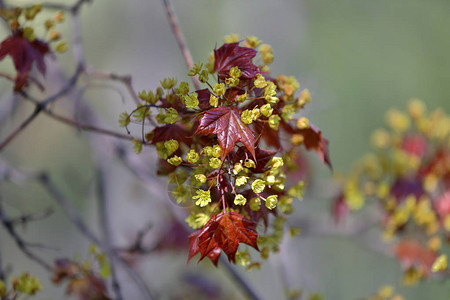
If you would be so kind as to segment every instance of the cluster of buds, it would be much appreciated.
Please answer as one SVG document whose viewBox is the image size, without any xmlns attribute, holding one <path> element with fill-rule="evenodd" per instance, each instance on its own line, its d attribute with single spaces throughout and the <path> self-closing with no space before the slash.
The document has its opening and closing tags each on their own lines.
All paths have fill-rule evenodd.
<svg viewBox="0 0 450 300">
<path fill-rule="evenodd" d="M 0 43 L 0 61 L 9 55 L 12 59 L 17 73 L 14 80 L 15 84 L 14 91 L 20 91 L 27 85 L 30 78 L 29 74 L 34 63 L 41 75 L 45 75 L 46 68 L 44 56 L 51 54 L 50 44 L 54 44 L 54 50 L 61 53 L 67 50 L 67 45 L 65 41 L 61 40 L 61 33 L 55 29 L 55 25 L 64 21 L 64 14 L 58 11 L 53 18 L 45 20 L 44 25 L 46 38 L 37 38 L 36 30 L 37 26 L 32 26 L 33 20 L 38 16 L 42 9 L 42 5 L 34 5 L 26 9 L 18 8 L 8 8 L 0 9 L 0 18 L 2 18 L 8 23 L 12 34 Z M 31 78 L 42 90 L 43 86 L 34 78 Z"/>
<path fill-rule="evenodd" d="M 172 195 L 176 202 L 190 208 L 190 214 L 186 221 L 195 229 L 203 228 L 221 212 L 225 214 L 233 212 L 255 224 L 262 218 L 267 227 L 269 212 L 277 218 L 273 236 L 260 237 L 258 244 L 267 258 L 268 248 L 276 250 L 284 228 L 284 215 L 293 211 L 292 202 L 294 197 L 302 197 L 304 183 L 298 178 L 288 178 L 288 173 L 305 166 L 299 163 L 299 145 L 317 151 L 324 162 L 329 164 L 327 142 L 305 117 L 295 118 L 297 114 L 310 100 L 309 90 L 303 90 L 297 98 L 294 93 L 300 88 L 296 78 L 281 75 L 276 78 L 270 77 L 268 64 L 273 60 L 272 49 L 269 45 L 263 44 L 255 37 L 248 37 L 241 47 L 235 36 L 228 36 L 224 45 L 214 51 L 207 64 L 199 63 L 189 70 L 188 76 L 196 76 L 206 88 L 193 91 L 187 82 L 178 82 L 172 78 L 163 79 L 156 91 L 144 91 L 138 94 L 142 101 L 132 113 L 122 113 L 120 121 L 121 125 L 127 128 L 131 122 L 142 124 L 142 137 L 134 141 L 136 151 L 140 152 L 143 145 L 154 145 L 160 158 L 158 174 L 168 176 Z M 243 265 L 248 264 L 247 254 L 236 255 Z M 145 132 L 145 125 L 156 124 L 149 132 Z M 248 241 L 239 241 L 257 247 Z"/>
<path fill-rule="evenodd" d="M 450 239 L 450 117 L 439 109 L 427 114 L 425 105 L 420 100 L 410 100 L 406 113 L 398 110 L 389 110 L 386 115 L 387 129 L 376 130 L 372 136 L 373 152 L 363 157 L 355 166 L 346 179 L 341 193 L 334 204 L 335 217 L 340 220 L 346 212 L 362 209 L 369 199 L 380 202 L 383 213 L 382 225 L 386 242 L 396 240 L 395 253 L 406 269 L 404 283 L 411 284 L 435 271 L 445 273 L 447 266 L 447 257 L 443 250 L 442 243 Z"/>
<path fill-rule="evenodd" d="M 14 36 L 21 36 L 30 42 L 34 42 L 37 38 L 36 35 L 36 31 L 31 24 L 42 10 L 42 4 L 37 4 L 27 8 L 19 8 L 21 7 L 0 9 L 0 17 L 4 19 L 8 24 Z M 61 33 L 54 27 L 58 24 L 61 23 L 65 20 L 65 16 L 62 11 L 58 11 L 53 17 L 45 19 L 43 25 L 46 37 L 38 39 L 38 41 L 51 43 L 55 43 L 54 50 L 61 53 L 67 51 L 67 43 L 63 40 L 61 40 Z"/>
<path fill-rule="evenodd" d="M 22 295 L 35 295 L 38 291 L 42 290 L 42 286 L 40 282 L 36 277 L 32 276 L 27 273 L 23 273 L 18 277 L 13 277 L 11 280 L 11 288 L 8 288 L 4 281 L 0 280 L 0 299 L 16 299 Z"/>
</svg>

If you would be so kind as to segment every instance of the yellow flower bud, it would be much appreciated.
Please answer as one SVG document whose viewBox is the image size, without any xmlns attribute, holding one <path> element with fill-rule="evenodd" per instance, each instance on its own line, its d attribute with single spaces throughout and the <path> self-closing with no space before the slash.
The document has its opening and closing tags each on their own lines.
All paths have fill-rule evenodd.
<svg viewBox="0 0 450 300">
<path fill-rule="evenodd" d="M 271 210 L 275 208 L 278 201 L 277 195 L 272 195 L 268 197 L 267 197 L 265 202 L 265 206 L 269 209 Z"/>
<path fill-rule="evenodd" d="M 279 115 L 271 115 L 269 118 L 268 123 L 271 128 L 275 130 L 278 130 L 279 125 L 281 118 L 280 119 Z"/>
<path fill-rule="evenodd" d="M 256 79 L 254 80 L 254 84 L 256 88 L 265 88 L 267 85 L 267 83 L 265 79 L 262 75 L 258 73 Z"/>
<path fill-rule="evenodd" d="M 236 179 L 235 184 L 237 187 L 245 185 L 248 182 L 246 181 L 250 178 L 247 176 L 238 176 Z"/>
<path fill-rule="evenodd" d="M 254 168 L 256 165 L 254 161 L 250 159 L 249 159 L 244 162 L 244 166 L 248 168 Z"/>
<path fill-rule="evenodd" d="M 220 167 L 221 165 L 221 160 L 218 158 L 214 157 L 210 159 L 209 164 L 211 167 L 215 169 Z"/>
<path fill-rule="evenodd" d="M 236 66 L 231 68 L 229 73 L 232 78 L 240 78 L 242 75 L 242 71 Z"/>
<path fill-rule="evenodd" d="M 300 129 L 305 129 L 309 128 L 309 121 L 306 117 L 302 117 L 298 119 L 297 124 L 297 128 Z"/>
<path fill-rule="evenodd" d="M 244 169 L 241 163 L 236 163 L 234 166 L 233 170 L 233 174 L 237 175 L 240 172 Z"/>
<path fill-rule="evenodd" d="M 213 90 L 214 93 L 219 96 L 223 95 L 225 92 L 225 87 L 224 83 L 218 83 L 214 85 Z"/>
<path fill-rule="evenodd" d="M 251 185 L 253 192 L 258 193 L 256 194 L 263 192 L 263 191 L 265 188 L 265 183 L 264 181 L 260 179 L 256 179 Z"/>
<path fill-rule="evenodd" d="M 201 174 L 196 174 L 195 176 L 196 180 L 197 180 L 202 183 L 205 183 L 207 179 L 205 175 Z"/>
<path fill-rule="evenodd" d="M 185 106 L 188 108 L 192 109 L 197 107 L 199 105 L 199 101 L 196 94 L 190 94 L 192 95 L 183 96 Z"/>
<path fill-rule="evenodd" d="M 199 189 L 196 192 L 197 195 L 195 195 L 191 198 L 194 200 L 198 200 L 195 203 L 195 204 L 200 206 L 201 207 L 208 205 L 211 201 L 210 191 L 208 189 L 207 191 Z"/>
<path fill-rule="evenodd" d="M 192 149 L 188 152 L 186 160 L 191 163 L 195 163 L 199 160 L 199 156 L 197 152 L 193 149 Z"/>
<path fill-rule="evenodd" d="M 217 97 L 212 94 L 211 93 L 209 102 L 211 106 L 216 107 L 217 107 L 219 102 Z"/>
<path fill-rule="evenodd" d="M 212 156 L 217 158 L 221 157 L 222 153 L 222 150 L 220 146 L 218 145 L 214 145 L 212 148 Z"/>
<path fill-rule="evenodd" d="M 284 162 L 282 158 L 280 157 L 273 157 L 271 160 L 272 168 L 277 169 L 283 166 L 284 164 Z"/>
<path fill-rule="evenodd" d="M 246 199 L 243 195 L 239 194 L 238 193 L 235 197 L 234 202 L 235 205 L 240 205 L 242 206 L 246 204 Z"/>
<path fill-rule="evenodd" d="M 260 111 L 262 115 L 266 117 L 270 117 L 273 111 L 273 109 L 269 103 L 266 104 L 262 106 L 261 105 Z"/>
<path fill-rule="evenodd" d="M 436 259 L 432 266 L 432 271 L 434 272 L 438 272 L 446 270 L 448 265 L 448 259 L 446 255 L 444 254 L 442 254 Z"/>
<path fill-rule="evenodd" d="M 179 166 L 181 164 L 182 160 L 179 156 L 174 156 L 170 158 L 166 161 L 169 163 L 175 166 Z"/>
</svg>

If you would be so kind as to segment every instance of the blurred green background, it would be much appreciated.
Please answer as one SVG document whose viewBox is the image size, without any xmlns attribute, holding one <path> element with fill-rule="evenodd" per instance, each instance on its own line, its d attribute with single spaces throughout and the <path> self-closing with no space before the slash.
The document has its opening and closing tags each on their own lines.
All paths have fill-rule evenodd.
<svg viewBox="0 0 450 300">
<path fill-rule="evenodd" d="M 287 1 L 257 0 L 249 1 L 173 0 L 180 23 L 195 61 L 204 61 L 213 49 L 220 46 L 225 35 L 236 32 L 242 39 L 253 34 L 273 47 L 275 59 L 271 68 L 273 74 L 295 75 L 302 87 L 310 89 L 313 100 L 306 110 L 308 116 L 330 141 L 330 152 L 335 172 L 346 172 L 356 158 L 369 150 L 369 137 L 372 130 L 383 125 L 385 111 L 392 107 L 404 108 L 410 98 L 420 98 L 430 110 L 440 107 L 449 112 L 450 74 L 450 0 L 389 0 Z M 82 8 L 82 24 L 86 61 L 96 69 L 132 75 L 136 90 L 155 89 L 163 77 L 176 77 L 180 80 L 188 80 L 185 64 L 170 29 L 162 3 L 154 0 L 94 1 Z M 449 299 L 450 284 L 436 280 L 428 280 L 412 288 L 401 287 L 401 266 L 396 260 L 370 250 L 350 239 L 335 237 L 300 237 L 289 242 L 281 260 L 287 260 L 289 280 L 293 288 L 302 287 L 306 293 L 318 291 L 328 299 L 357 299 L 374 293 L 383 284 L 393 284 L 409 299 Z M 42 116 L 2 153 L 2 158 L 21 168 L 52 171 L 58 185 L 74 200 L 76 205 L 95 226 L 97 221 L 91 183 L 94 173 L 87 139 L 73 130 Z M 116 211 L 128 210 L 115 221 L 118 243 L 131 242 L 130 233 L 140 228 L 150 219 L 156 225 L 161 218 L 155 210 L 148 194 L 118 162 L 112 165 Z M 61 214 L 55 214 L 50 219 L 26 228 L 25 236 L 53 245 L 56 239 L 60 253 L 42 251 L 43 255 L 57 256 L 63 253 L 84 255 L 88 246 Z M 111 85 L 100 82 L 89 85 L 86 94 L 87 101 L 99 110 L 103 120 L 116 130 L 120 130 L 117 123 L 119 113 L 132 107 L 131 99 L 123 92 L 124 98 Z M 310 155 L 317 179 L 306 200 L 296 206 L 300 214 L 318 214 L 329 227 L 335 225 L 325 217 L 329 208 L 331 192 L 327 186 L 332 175 L 315 155 Z M 161 292 L 177 282 L 178 274 L 185 269 L 185 254 L 174 260 L 170 255 L 147 258 L 140 268 L 150 283 Z M 11 212 L 30 212 L 53 205 L 44 191 L 32 184 L 20 187 L 10 184 L 1 184 L 0 191 Z M 273 261 L 267 262 L 261 271 L 242 272 L 266 299 L 283 299 L 283 294 L 276 256 Z M 41 272 L 21 256 L 4 232 L 0 231 L 2 254 L 17 269 Z M 0 135 L 3 139 L 32 109 L 28 104 L 20 104 L 17 111 L 0 130 Z M 191 264 L 188 269 L 193 272 L 207 272 L 225 282 L 226 289 L 233 289 L 222 271 L 210 268 L 206 262 L 199 265 Z M 74 61 L 70 52 L 59 56 L 64 70 L 72 73 Z M 5 101 L 10 94 L 11 83 L 0 81 L 1 101 Z M 48 282 L 44 282 L 50 292 L 43 292 L 57 300 L 63 291 L 50 288 Z M 63 34 L 71 45 L 70 19 L 68 15 Z M 156 197 L 164 197 L 164 191 L 157 191 L 161 185 L 155 184 Z M 11 61 L 1 63 L 3 70 L 10 68 Z M 12 4 L 31 3 L 27 1 L 8 1 Z"/>
</svg>

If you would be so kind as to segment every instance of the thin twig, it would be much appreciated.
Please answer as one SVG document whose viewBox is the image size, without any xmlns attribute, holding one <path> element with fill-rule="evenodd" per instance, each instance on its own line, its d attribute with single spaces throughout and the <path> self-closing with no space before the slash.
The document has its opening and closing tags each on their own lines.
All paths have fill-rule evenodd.
<svg viewBox="0 0 450 300">
<path fill-rule="evenodd" d="M 49 208 L 39 213 L 27 214 L 22 215 L 18 217 L 12 218 L 8 221 L 14 226 L 19 225 L 25 225 L 29 222 L 37 221 L 42 220 L 48 217 L 54 212 L 53 209 Z"/>
<path fill-rule="evenodd" d="M 180 28 L 178 20 L 173 6 L 170 0 L 163 0 L 164 5 L 168 19 L 170 23 L 171 29 L 177 41 L 179 47 L 182 53 L 188 69 L 192 68 L 194 65 L 193 59 L 190 51 L 186 44 L 184 36 Z M 193 75 L 192 80 L 196 89 L 199 90 L 200 88 L 200 83 L 197 77 Z"/>
<path fill-rule="evenodd" d="M 40 106 L 36 106 L 36 107 L 32 114 L 26 119 L 11 133 L 8 136 L 0 145 L 0 151 L 1 151 L 14 139 L 34 120 L 39 114 L 42 110 Z"/>
<path fill-rule="evenodd" d="M 83 65 L 80 62 L 77 66 L 75 71 L 71 78 L 67 81 L 66 85 L 59 91 L 53 95 L 41 102 L 42 108 L 45 108 L 51 103 L 70 92 L 73 88 L 78 80 L 79 77 L 82 73 L 84 69 Z"/>
<path fill-rule="evenodd" d="M 100 71 L 102 70 L 97 70 L 91 67 L 87 67 L 86 70 L 86 74 L 93 77 L 97 79 L 107 79 L 121 82 L 126 88 L 136 105 L 142 104 L 138 97 L 136 92 L 132 84 L 132 79 L 131 75 L 122 75 L 110 72 Z"/>
<path fill-rule="evenodd" d="M 113 249 L 107 247 L 87 226 L 81 218 L 77 211 L 55 186 L 50 181 L 46 174 L 42 174 L 38 179 L 41 184 L 64 211 L 69 219 L 82 234 L 92 242 L 96 244 L 108 255 L 113 255 L 122 269 L 126 271 L 130 277 L 134 280 L 146 297 L 146 299 L 156 299 L 156 297 L 139 275 L 120 257 L 116 253 Z"/>
<path fill-rule="evenodd" d="M 68 80 L 67 84 L 58 92 L 39 103 L 35 103 L 36 105 L 35 109 L 32 114 L 17 127 L 0 145 L 0 152 L 5 147 L 23 131 L 41 112 L 49 104 L 63 96 L 69 92 L 75 85 L 79 77 L 83 70 L 83 66 L 80 64 L 78 64 L 75 72 L 72 77 Z M 23 95 L 26 95 L 25 91 L 20 93 Z"/>
<path fill-rule="evenodd" d="M 5 282 L 6 278 L 5 272 L 3 268 L 2 258 L 1 247 L 0 250 L 0 281 L 1 281 Z"/>
<path fill-rule="evenodd" d="M 245 293 L 248 299 L 256 300 L 260 300 L 262 299 L 256 292 L 247 282 L 234 268 L 226 259 L 224 256 L 221 256 L 220 259 L 221 264 L 227 271 L 230 276 L 235 282 Z"/>
<path fill-rule="evenodd" d="M 113 246 L 112 234 L 109 210 L 109 198 L 106 190 L 107 184 L 105 176 L 104 168 L 104 164 L 102 162 L 98 162 L 99 166 L 97 173 L 97 191 L 99 206 L 100 222 L 104 237 L 106 246 L 111 249 Z M 109 258 L 111 262 L 111 267 L 112 286 L 118 300 L 124 299 L 123 298 L 115 266 L 116 260 L 114 256 L 110 254 Z"/>
<path fill-rule="evenodd" d="M 24 241 L 17 233 L 13 225 L 8 219 L 4 213 L 1 203 L 0 204 L 0 220 L 3 226 L 10 236 L 15 242 L 18 247 L 26 256 L 40 265 L 48 271 L 50 272 L 52 269 L 51 265 L 49 264 L 29 250 L 28 247 L 33 245 Z"/>
<path fill-rule="evenodd" d="M 42 6 L 43 8 L 51 10 L 58 10 L 65 11 L 69 12 L 73 14 L 77 14 L 84 3 L 89 3 L 93 1 L 91 0 L 79 0 L 72 5 L 66 5 L 58 3 L 43 3 Z M 28 5 L 23 8 L 28 8 L 32 7 L 32 5 Z M 2 0 L 1 3 L 5 2 Z"/>
<path fill-rule="evenodd" d="M 107 135 L 122 139 L 129 140 L 133 140 L 132 136 L 113 131 L 107 129 L 101 128 L 88 124 L 81 123 L 72 119 L 59 115 L 56 114 L 46 109 L 46 110 L 42 111 L 47 115 L 54 119 L 62 122 L 70 126 L 80 129 L 93 132 Z"/>
</svg>

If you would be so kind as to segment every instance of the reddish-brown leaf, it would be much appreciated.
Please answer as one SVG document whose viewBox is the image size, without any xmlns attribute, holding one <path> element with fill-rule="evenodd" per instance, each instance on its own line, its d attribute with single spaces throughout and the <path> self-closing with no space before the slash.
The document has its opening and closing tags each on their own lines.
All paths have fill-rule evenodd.
<svg viewBox="0 0 450 300">
<path fill-rule="evenodd" d="M 349 213 L 350 209 L 345 201 L 343 193 L 340 193 L 338 197 L 334 200 L 334 202 L 332 206 L 332 213 L 334 217 L 334 220 L 336 224 L 340 223 L 344 218 L 346 218 Z"/>
<path fill-rule="evenodd" d="M 322 132 L 318 129 L 313 126 L 306 129 L 299 130 L 296 132 L 304 136 L 304 144 L 307 149 L 316 151 L 320 158 L 321 158 L 322 162 L 326 164 L 332 169 L 332 165 L 329 156 L 328 144 L 329 144 L 328 140 L 322 136 Z"/>
<path fill-rule="evenodd" d="M 176 140 L 180 142 L 184 142 L 185 144 L 190 145 L 191 141 L 190 133 L 180 126 L 175 124 L 168 124 L 160 127 L 156 127 L 153 132 L 152 143 L 153 144 L 157 143 L 158 142 L 162 142 L 167 141 L 172 139 Z"/>
<path fill-rule="evenodd" d="M 199 104 L 198 106 L 203 110 L 205 110 L 211 108 L 210 104 L 209 100 L 210 102 L 211 91 L 210 93 L 209 89 L 201 89 L 203 90 L 198 90 L 196 91 L 199 102 Z"/>
<path fill-rule="evenodd" d="M 430 250 L 425 246 L 418 242 L 413 240 L 404 240 L 395 245 L 394 252 L 400 262 L 405 269 L 408 269 L 413 266 L 418 268 L 425 272 L 426 275 L 430 275 L 432 266 L 438 255 L 434 252 Z"/>
<path fill-rule="evenodd" d="M 248 244 L 258 250 L 257 243 L 257 239 L 258 235 L 255 230 L 256 223 L 243 217 L 243 216 L 235 212 L 224 213 L 222 212 L 212 217 L 201 229 L 196 231 L 189 236 L 190 250 L 188 262 L 198 253 L 200 252 L 201 256 L 199 262 L 205 257 L 209 257 L 216 267 L 222 250 L 227 256 L 230 261 L 235 262 L 235 255 L 240 243 Z"/>
<path fill-rule="evenodd" d="M 237 66 L 242 72 L 241 79 L 250 79 L 255 77 L 257 73 L 261 72 L 257 66 L 253 64 L 251 60 L 257 53 L 257 51 L 251 48 L 241 47 L 238 42 L 232 43 L 225 44 L 218 49 L 214 50 L 215 60 L 214 66 L 214 70 L 217 71 L 220 78 L 225 78 L 229 77 L 229 72 L 231 68 Z"/>
<path fill-rule="evenodd" d="M 218 107 L 207 111 L 201 117 L 200 122 L 195 134 L 199 133 L 205 135 L 216 134 L 220 145 L 222 149 L 222 160 L 233 150 L 237 142 L 242 142 L 255 159 L 255 139 L 253 131 L 246 126 L 241 120 L 240 116 L 240 112 L 238 109 L 230 107 Z"/>
<path fill-rule="evenodd" d="M 3 60 L 8 54 L 12 59 L 17 72 L 15 85 L 14 89 L 17 91 L 21 89 L 26 85 L 29 73 L 35 61 L 37 68 L 44 76 L 46 68 L 43 56 L 50 52 L 48 44 L 37 39 L 32 42 L 23 37 L 23 33 L 19 31 L 13 35 L 5 39 L 0 45 L 0 60 Z"/>
<path fill-rule="evenodd" d="M 274 130 L 267 125 L 267 123 L 263 122 L 257 120 L 257 121 L 253 123 L 254 125 L 254 129 L 257 135 L 262 137 L 268 146 L 272 146 L 276 149 L 280 149 L 282 148 L 279 131 L 275 130 Z"/>
<path fill-rule="evenodd" d="M 75 262 L 68 259 L 59 259 L 55 261 L 55 265 L 53 269 L 53 274 L 52 281 L 57 284 L 61 283 L 63 280 L 67 280 L 68 284 L 66 294 L 75 296 L 80 300 L 112 300 L 107 294 L 107 289 L 104 280 L 94 274 L 91 270 L 87 270 Z"/>
<path fill-rule="evenodd" d="M 266 165 L 272 158 L 277 152 L 275 151 L 261 149 L 258 144 L 255 149 L 255 167 L 249 169 L 254 173 L 262 173 L 266 171 Z M 244 161 L 248 158 L 250 153 L 244 148 L 243 147 L 239 147 L 238 152 L 237 150 L 236 154 L 233 159 L 235 162 Z"/>
</svg>

